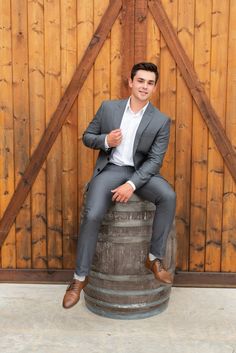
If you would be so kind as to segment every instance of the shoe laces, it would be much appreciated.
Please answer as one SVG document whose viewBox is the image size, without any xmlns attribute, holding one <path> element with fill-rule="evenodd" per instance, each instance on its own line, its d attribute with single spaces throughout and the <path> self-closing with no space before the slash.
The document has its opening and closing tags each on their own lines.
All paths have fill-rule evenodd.
<svg viewBox="0 0 236 353">
<path fill-rule="evenodd" d="M 165 268 L 162 260 L 161 260 L 157 258 L 156 261 L 158 263 L 159 271 L 165 270 Z"/>
<path fill-rule="evenodd" d="M 68 285 L 67 290 L 67 291 L 72 290 L 77 290 L 78 289 L 78 285 L 80 284 L 76 283 L 76 281 L 74 280 Z"/>
</svg>

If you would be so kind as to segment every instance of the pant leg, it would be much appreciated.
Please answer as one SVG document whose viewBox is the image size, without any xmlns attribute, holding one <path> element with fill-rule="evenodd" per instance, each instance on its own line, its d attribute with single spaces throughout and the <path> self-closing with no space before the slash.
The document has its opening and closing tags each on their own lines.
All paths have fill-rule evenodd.
<svg viewBox="0 0 236 353">
<path fill-rule="evenodd" d="M 150 201 L 156 205 L 156 209 L 154 217 L 150 250 L 152 254 L 161 259 L 163 259 L 165 255 L 167 239 L 174 219 L 175 214 L 176 200 L 176 195 L 174 191 L 167 181 L 160 175 L 156 175 L 151 178 L 145 185 L 136 191 L 137 195 L 138 195 L 144 199 Z"/>
<path fill-rule="evenodd" d="M 87 193 L 83 220 L 80 227 L 80 231 L 77 245 L 76 266 L 76 273 L 81 276 L 85 276 L 88 275 L 96 248 L 99 229 L 104 216 L 108 208 L 111 204 L 113 194 L 111 190 L 119 186 L 127 180 L 126 168 L 110 164 L 108 164 L 101 173 L 94 178 L 90 183 Z"/>
</svg>

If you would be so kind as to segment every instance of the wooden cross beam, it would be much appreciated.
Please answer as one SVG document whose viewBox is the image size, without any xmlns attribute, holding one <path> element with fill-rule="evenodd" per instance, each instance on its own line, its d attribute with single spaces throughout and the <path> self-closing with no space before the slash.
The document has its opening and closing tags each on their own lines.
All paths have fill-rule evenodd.
<svg viewBox="0 0 236 353">
<path fill-rule="evenodd" d="M 119 13 L 122 6 L 122 0 L 111 0 L 108 8 L 102 18 L 100 23 L 89 44 L 67 88 L 56 109 L 40 142 L 32 156 L 26 169 L 8 205 L 0 222 L 0 247 L 1 247 L 18 213 L 30 190 L 45 160 L 65 122 L 68 114 L 86 79 L 113 25 Z"/>
<path fill-rule="evenodd" d="M 230 141 L 227 136 L 218 116 L 213 108 L 195 71 L 192 64 L 187 55 L 175 32 L 174 28 L 169 19 L 163 7 L 161 0 L 149 0 L 148 5 L 151 12 L 166 42 L 173 57 L 176 62 L 181 73 L 207 125 L 216 145 L 224 160 L 235 182 L 236 182 L 236 153 Z"/>
</svg>

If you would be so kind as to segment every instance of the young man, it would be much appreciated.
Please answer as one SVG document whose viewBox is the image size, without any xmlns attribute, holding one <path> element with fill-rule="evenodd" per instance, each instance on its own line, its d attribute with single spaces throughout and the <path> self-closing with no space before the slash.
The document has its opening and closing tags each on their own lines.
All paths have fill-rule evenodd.
<svg viewBox="0 0 236 353">
<path fill-rule="evenodd" d="M 169 184 L 160 174 L 160 169 L 169 141 L 170 119 L 164 115 L 149 102 L 153 92 L 155 91 L 158 78 L 158 72 L 155 64 L 143 62 L 133 66 L 129 83 L 131 90 L 131 95 L 128 100 L 104 101 L 84 133 L 83 138 L 84 144 L 91 148 L 100 150 L 93 176 L 88 186 L 84 216 L 80 229 L 80 233 L 77 248 L 77 257 L 76 268 L 72 282 L 68 287 L 63 302 L 63 308 L 69 308 L 73 306 L 79 301 L 81 290 L 86 286 L 91 265 L 96 246 L 99 228 L 106 211 L 112 202 L 127 202 L 134 192 L 146 200 L 153 202 L 156 206 L 156 211 L 153 223 L 153 231 L 150 248 L 150 252 L 146 260 L 145 266 L 152 271 L 157 279 L 165 283 L 171 283 L 173 277 L 163 266 L 162 261 L 164 257 L 167 239 L 175 215 L 175 193 Z"/>
</svg>

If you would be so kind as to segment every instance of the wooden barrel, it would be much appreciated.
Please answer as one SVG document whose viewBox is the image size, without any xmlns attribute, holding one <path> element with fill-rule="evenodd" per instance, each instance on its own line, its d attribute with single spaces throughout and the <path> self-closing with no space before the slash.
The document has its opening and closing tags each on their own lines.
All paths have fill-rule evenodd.
<svg viewBox="0 0 236 353">
<path fill-rule="evenodd" d="M 163 284 L 156 280 L 153 273 L 145 268 L 145 262 L 149 249 L 150 240 L 152 231 L 152 225 L 155 207 L 152 203 L 142 200 L 134 194 L 128 203 L 116 203 L 110 208 L 105 217 L 100 230 L 96 251 L 89 277 L 89 282 L 84 290 L 85 294 L 85 302 L 88 309 L 97 314 L 102 316 L 119 319 L 129 319 L 144 318 L 152 316 L 161 312 L 167 307 L 171 289 L 171 285 Z M 166 266 L 173 274 L 175 269 L 175 258 L 176 246 L 175 227 L 173 226 L 168 237 L 165 261 Z"/>
</svg>

